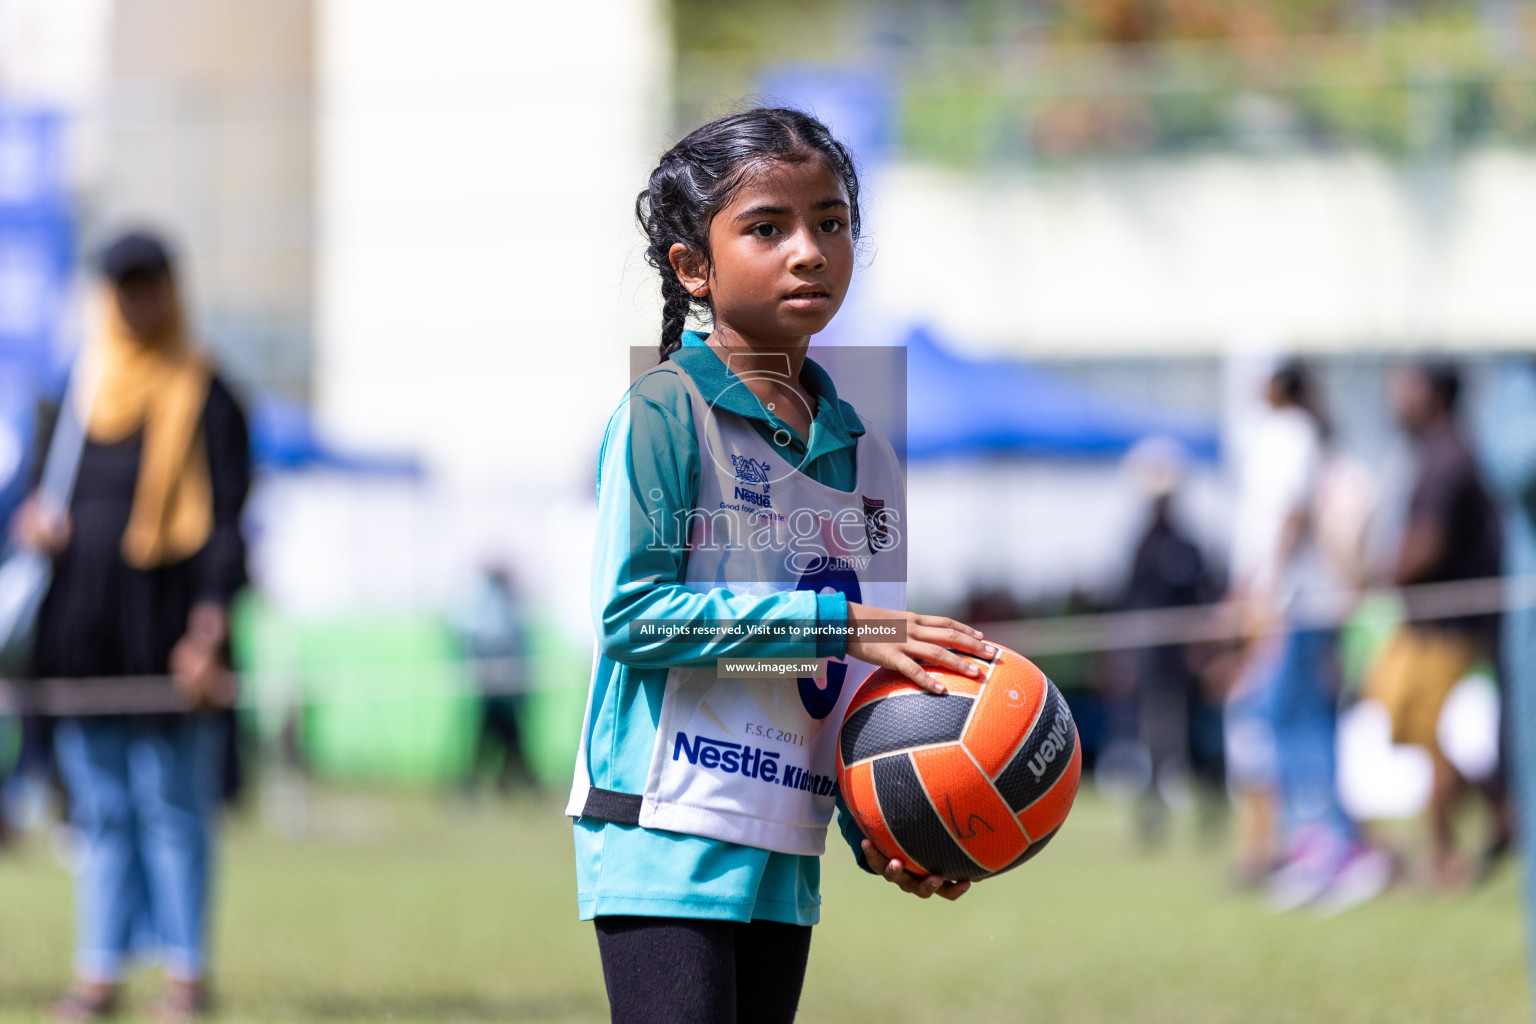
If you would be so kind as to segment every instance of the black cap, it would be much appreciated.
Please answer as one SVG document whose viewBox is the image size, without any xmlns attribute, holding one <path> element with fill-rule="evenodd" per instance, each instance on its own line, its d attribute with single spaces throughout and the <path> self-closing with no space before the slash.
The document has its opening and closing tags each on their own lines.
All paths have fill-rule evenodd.
<svg viewBox="0 0 1536 1024">
<path fill-rule="evenodd" d="M 117 284 L 133 277 L 157 278 L 170 275 L 172 266 L 171 256 L 164 242 L 155 235 L 140 230 L 122 234 L 102 250 L 97 264 L 103 276 Z"/>
</svg>

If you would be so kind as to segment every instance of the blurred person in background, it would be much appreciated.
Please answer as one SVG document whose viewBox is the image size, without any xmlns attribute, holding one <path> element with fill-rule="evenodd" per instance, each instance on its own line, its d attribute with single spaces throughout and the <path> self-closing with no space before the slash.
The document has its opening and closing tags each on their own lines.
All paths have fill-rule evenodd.
<svg viewBox="0 0 1536 1024">
<path fill-rule="evenodd" d="M 1497 509 L 1486 490 L 1470 444 L 1456 420 L 1461 384 L 1459 370 L 1448 364 L 1422 363 L 1400 367 L 1391 378 L 1391 400 L 1399 423 L 1415 444 L 1415 470 L 1405 529 L 1392 574 L 1395 584 L 1408 586 L 1495 577 L 1501 572 L 1502 542 Z M 1457 857 L 1453 812 L 1468 783 L 1441 748 L 1438 737 L 1441 712 L 1452 689 L 1478 666 L 1497 657 L 1499 616 L 1477 616 L 1408 622 L 1397 632 L 1368 677 L 1367 692 L 1385 705 L 1391 718 L 1393 743 L 1418 745 L 1429 753 L 1435 770 L 1430 809 L 1432 883 L 1444 887 L 1461 885 L 1471 878 L 1471 868 Z M 1491 861 L 1509 848 L 1511 825 L 1501 774 L 1497 772 L 1479 787 L 1489 803 L 1494 830 L 1484 856 Z M 1412 599 L 1407 603 L 1410 620 L 1415 609 Z"/>
<path fill-rule="evenodd" d="M 1536 362 L 1527 357 L 1509 360 L 1499 366 L 1480 405 L 1479 442 L 1488 481 L 1497 496 L 1503 514 L 1504 572 L 1519 582 L 1511 595 L 1514 599 L 1502 622 L 1502 733 L 1508 754 L 1506 770 L 1518 808 L 1514 816 L 1526 854 L 1527 929 L 1536 929 L 1536 867 L 1528 853 L 1536 847 L 1536 605 L 1531 604 L 1536 576 Z M 1528 955 L 1532 960 L 1532 975 L 1536 978 L 1536 941 L 1528 936 Z"/>
<path fill-rule="evenodd" d="M 1135 680 L 1137 731 L 1151 767 L 1137 807 L 1138 836 L 1149 845 L 1160 843 L 1167 831 L 1169 787 L 1191 778 L 1198 788 L 1202 812 L 1216 805 L 1223 782 L 1219 711 L 1208 700 L 1195 665 L 1195 652 L 1187 645 L 1167 645 L 1135 651 Z M 1204 558 L 1198 545 L 1186 534 L 1174 516 L 1173 506 L 1183 473 L 1183 454 L 1176 443 L 1152 439 L 1137 446 L 1127 458 L 1127 467 L 1150 500 L 1150 521 L 1135 550 L 1121 606 L 1128 610 L 1150 610 L 1203 604 L 1214 599 Z"/>
<path fill-rule="evenodd" d="M 59 1021 L 87 1021 L 115 1012 L 129 954 L 149 951 L 157 956 L 169 983 L 153 1009 L 157 1020 L 187 1020 L 208 1012 L 206 925 L 216 809 L 221 780 L 224 720 L 206 709 L 230 703 L 232 679 L 227 670 L 228 607 L 247 577 L 240 520 L 250 481 L 247 427 L 240 408 L 186 332 L 169 251 L 155 235 L 131 232 L 105 248 L 99 264 L 106 286 L 77 377 L 96 382 L 65 397 L 78 405 L 88 436 L 67 518 L 47 517 L 34 496 L 18 513 L 13 527 L 18 541 L 55 556 L 54 577 L 39 619 L 35 669 L 42 679 L 170 675 L 189 713 L 63 718 L 54 730 L 57 760 L 67 789 L 73 828 L 76 918 L 75 985 L 52 1009 Z"/>
<path fill-rule="evenodd" d="M 480 718 L 465 790 L 472 795 L 488 768 L 494 767 L 496 788 L 505 795 L 516 785 L 533 786 L 534 780 L 523 747 L 521 721 L 528 683 L 523 609 L 512 574 L 506 566 L 490 565 L 478 571 L 473 592 L 454 618 L 464 649 L 474 662 L 473 669 L 480 693 Z"/>
<path fill-rule="evenodd" d="M 1346 584 L 1317 541 L 1318 502 L 1327 462 L 1328 426 L 1311 373 L 1299 362 L 1287 362 L 1270 375 L 1264 395 L 1266 405 L 1240 457 L 1238 511 L 1233 552 L 1233 596 L 1252 612 L 1250 655 L 1228 708 L 1228 763 L 1261 825 L 1273 823 L 1281 861 L 1265 880 L 1272 906 L 1281 911 L 1316 902 L 1325 909 L 1342 910 L 1375 896 L 1391 881 L 1391 858 L 1361 842 L 1338 797 L 1335 752 L 1339 673 L 1335 603 Z M 1268 850 L 1251 820 L 1241 867 L 1251 878 L 1261 872 Z M 1266 789 L 1273 803 L 1263 804 Z"/>
</svg>

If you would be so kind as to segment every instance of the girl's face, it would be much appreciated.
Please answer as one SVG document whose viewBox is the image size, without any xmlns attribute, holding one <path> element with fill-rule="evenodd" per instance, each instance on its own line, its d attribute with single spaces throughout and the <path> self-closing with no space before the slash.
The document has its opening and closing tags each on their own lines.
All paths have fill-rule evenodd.
<svg viewBox="0 0 1536 1024">
<path fill-rule="evenodd" d="M 727 329 L 747 342 L 768 347 L 793 347 L 825 328 L 841 306 L 850 283 L 854 261 L 854 241 L 849 228 L 849 202 L 840 179 L 822 158 L 812 158 L 797 163 L 771 162 L 750 178 L 709 224 L 711 259 L 707 266 L 680 244 L 672 247 L 672 263 L 685 287 L 697 297 L 711 299 L 716 330 Z"/>
</svg>

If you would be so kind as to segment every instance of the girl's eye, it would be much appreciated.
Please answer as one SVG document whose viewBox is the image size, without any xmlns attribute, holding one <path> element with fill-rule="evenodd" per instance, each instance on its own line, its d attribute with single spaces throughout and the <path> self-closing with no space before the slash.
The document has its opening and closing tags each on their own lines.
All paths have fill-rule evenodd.
<svg viewBox="0 0 1536 1024">
<path fill-rule="evenodd" d="M 765 222 L 753 226 L 750 230 L 751 233 L 759 237 L 765 238 L 772 237 L 777 231 L 776 226 L 770 223 Z"/>
<path fill-rule="evenodd" d="M 822 221 L 820 225 L 821 230 L 827 233 L 835 233 L 841 230 L 843 226 L 841 221 L 836 218 L 827 218 Z"/>
</svg>

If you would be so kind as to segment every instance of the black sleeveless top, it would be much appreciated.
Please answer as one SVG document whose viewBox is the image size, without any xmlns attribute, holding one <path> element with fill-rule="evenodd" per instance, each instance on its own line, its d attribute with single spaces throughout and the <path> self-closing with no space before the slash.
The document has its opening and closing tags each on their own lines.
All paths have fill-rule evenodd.
<svg viewBox="0 0 1536 1024">
<path fill-rule="evenodd" d="M 203 549 L 181 562 L 144 571 L 128 566 L 121 555 L 121 541 L 131 513 L 142 447 L 141 435 L 113 445 L 86 443 L 71 506 L 72 530 L 68 545 L 55 562 L 53 582 L 40 613 L 34 671 L 41 678 L 166 674 L 172 647 L 184 635 L 192 605 L 206 600 L 226 606 L 246 581 L 245 548 L 240 519 L 250 483 L 249 435 L 244 415 L 225 385 L 213 378 L 202 415 L 212 488 L 214 527 Z"/>
</svg>

